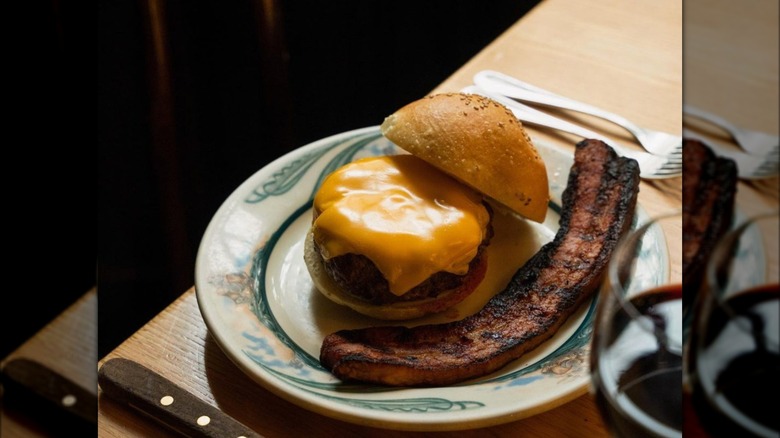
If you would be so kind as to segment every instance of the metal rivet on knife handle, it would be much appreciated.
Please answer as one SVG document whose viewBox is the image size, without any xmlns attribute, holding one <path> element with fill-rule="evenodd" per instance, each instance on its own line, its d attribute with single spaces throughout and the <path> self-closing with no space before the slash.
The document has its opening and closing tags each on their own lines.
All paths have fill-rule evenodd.
<svg viewBox="0 0 780 438">
<path fill-rule="evenodd" d="M 103 364 L 98 373 L 98 382 L 104 394 L 130 406 L 157 421 L 178 432 L 190 437 L 262 437 L 246 426 L 222 411 L 200 399 L 157 373 L 133 361 L 122 358 L 113 358 Z"/>
<path fill-rule="evenodd" d="M 78 400 L 76 396 L 72 394 L 67 394 L 62 398 L 61 403 L 63 406 L 68 407 L 74 406 L 76 404 Z"/>
</svg>

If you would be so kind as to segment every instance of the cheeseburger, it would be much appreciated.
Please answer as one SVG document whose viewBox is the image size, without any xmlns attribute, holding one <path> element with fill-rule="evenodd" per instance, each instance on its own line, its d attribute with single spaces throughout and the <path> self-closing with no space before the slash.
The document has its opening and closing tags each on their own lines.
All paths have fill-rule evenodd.
<svg viewBox="0 0 780 438">
<path fill-rule="evenodd" d="M 508 109 L 493 100 L 477 95 L 450 93 L 429 96 L 407 105 L 385 119 L 381 126 L 381 134 L 410 154 L 365 158 L 348 164 L 328 175 L 314 196 L 312 225 L 305 242 L 305 262 L 317 289 L 328 298 L 368 316 L 388 320 L 409 319 L 446 310 L 469 296 L 484 278 L 488 262 L 486 250 L 493 235 L 492 220 L 495 208 L 538 222 L 545 219 L 549 197 L 545 165 L 521 124 Z"/>
</svg>

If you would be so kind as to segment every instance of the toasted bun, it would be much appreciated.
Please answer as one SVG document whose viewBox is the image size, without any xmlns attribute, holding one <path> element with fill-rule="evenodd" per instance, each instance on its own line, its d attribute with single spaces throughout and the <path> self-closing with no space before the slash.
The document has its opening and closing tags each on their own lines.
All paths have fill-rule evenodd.
<svg viewBox="0 0 780 438">
<path fill-rule="evenodd" d="M 545 164 L 519 121 L 506 107 L 488 98 L 472 94 L 450 93 L 433 95 L 408 104 L 385 119 L 381 126 L 383 135 L 400 147 L 459 179 L 522 216 L 537 222 L 543 222 L 548 208 L 549 190 Z"/>
<path fill-rule="evenodd" d="M 335 303 L 347 306 L 360 313 L 375 318 L 385 320 L 400 320 L 418 318 L 426 315 L 440 312 L 450 308 L 470 295 L 482 281 L 485 275 L 487 267 L 487 257 L 482 257 L 479 264 L 470 271 L 469 281 L 457 288 L 440 292 L 438 296 L 421 300 L 379 305 L 370 304 L 344 292 L 328 274 L 320 253 L 316 248 L 311 229 L 306 237 L 304 248 L 304 260 L 316 288 L 326 297 Z"/>
</svg>

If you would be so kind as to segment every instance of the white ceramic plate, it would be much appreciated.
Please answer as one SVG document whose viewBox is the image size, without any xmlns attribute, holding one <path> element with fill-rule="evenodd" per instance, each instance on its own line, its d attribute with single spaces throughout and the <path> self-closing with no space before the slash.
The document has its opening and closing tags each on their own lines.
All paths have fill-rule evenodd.
<svg viewBox="0 0 780 438">
<path fill-rule="evenodd" d="M 299 406 L 341 420 L 377 427 L 406 430 L 451 430 L 481 427 L 516 420 L 556 407 L 586 392 L 589 386 L 588 355 L 594 308 L 593 302 L 583 306 L 548 342 L 493 374 L 457 385 L 433 388 L 396 388 L 342 383 L 321 366 L 317 358 L 323 336 L 336 330 L 380 324 L 326 300 L 313 286 L 303 260 L 303 239 L 311 221 L 311 198 L 325 175 L 346 163 L 365 156 L 404 153 L 380 134 L 378 127 L 369 127 L 326 138 L 291 152 L 258 171 L 234 191 L 214 216 L 203 237 L 196 264 L 196 286 L 198 303 L 206 325 L 222 349 L 247 375 L 274 393 Z M 533 242 L 529 255 L 553 237 L 558 225 L 560 200 L 573 160 L 571 152 L 536 143 L 546 162 L 552 198 L 546 223 L 538 224 L 522 221 L 515 229 Z M 495 290 L 483 290 L 444 314 L 414 322 L 437 322 L 461 318 L 478 310 Z M 648 265 L 665 266 L 669 265 L 663 237 L 657 234 L 650 237 L 645 253 Z M 645 269 L 649 276 L 641 282 L 645 285 L 662 285 L 668 277 L 668 269 Z M 492 245 L 498 246 L 505 240 L 497 229 Z M 644 222 L 648 216 L 638 207 L 636 222 Z"/>
</svg>

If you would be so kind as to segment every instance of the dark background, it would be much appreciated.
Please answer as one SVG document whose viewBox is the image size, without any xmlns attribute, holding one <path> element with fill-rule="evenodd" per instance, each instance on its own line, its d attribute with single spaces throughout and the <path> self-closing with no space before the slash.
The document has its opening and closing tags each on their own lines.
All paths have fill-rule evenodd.
<svg viewBox="0 0 780 438">
<path fill-rule="evenodd" d="M 95 101 L 95 7 L 85 2 L 32 1 L 13 4 L 5 14 L 8 23 L 14 30 L 4 44 L 3 67 L 3 187 L 2 196 L 4 289 L 0 293 L 0 360 L 8 354 L 95 285 L 97 264 L 97 210 L 96 183 L 97 179 Z"/>
<path fill-rule="evenodd" d="M 272 160 L 296 148 L 326 136 L 381 123 L 384 117 L 409 102 L 425 95 L 537 3 L 533 1 L 338 1 L 332 2 L 243 0 L 227 2 L 149 1 L 99 2 L 96 15 L 86 7 L 51 3 L 52 29 L 42 52 L 49 61 L 35 60 L 47 72 L 60 72 L 38 91 L 41 101 L 51 103 L 41 116 L 59 120 L 55 130 L 44 134 L 74 144 L 86 157 L 78 166 L 60 169 L 68 153 L 46 157 L 49 169 L 59 169 L 50 191 L 74 195 L 61 202 L 61 213 L 77 217 L 80 226 L 61 230 L 59 248 L 81 247 L 83 254 L 63 254 L 60 278 L 73 277 L 70 293 L 50 302 L 52 309 L 63 308 L 97 281 L 99 301 L 99 356 L 106 354 L 194 284 L 194 262 L 202 233 L 221 203 L 245 179 Z M 85 52 L 97 57 L 97 65 L 83 62 Z M 97 140 L 97 164 L 90 152 Z M 74 173 L 87 183 L 75 183 Z"/>
</svg>

